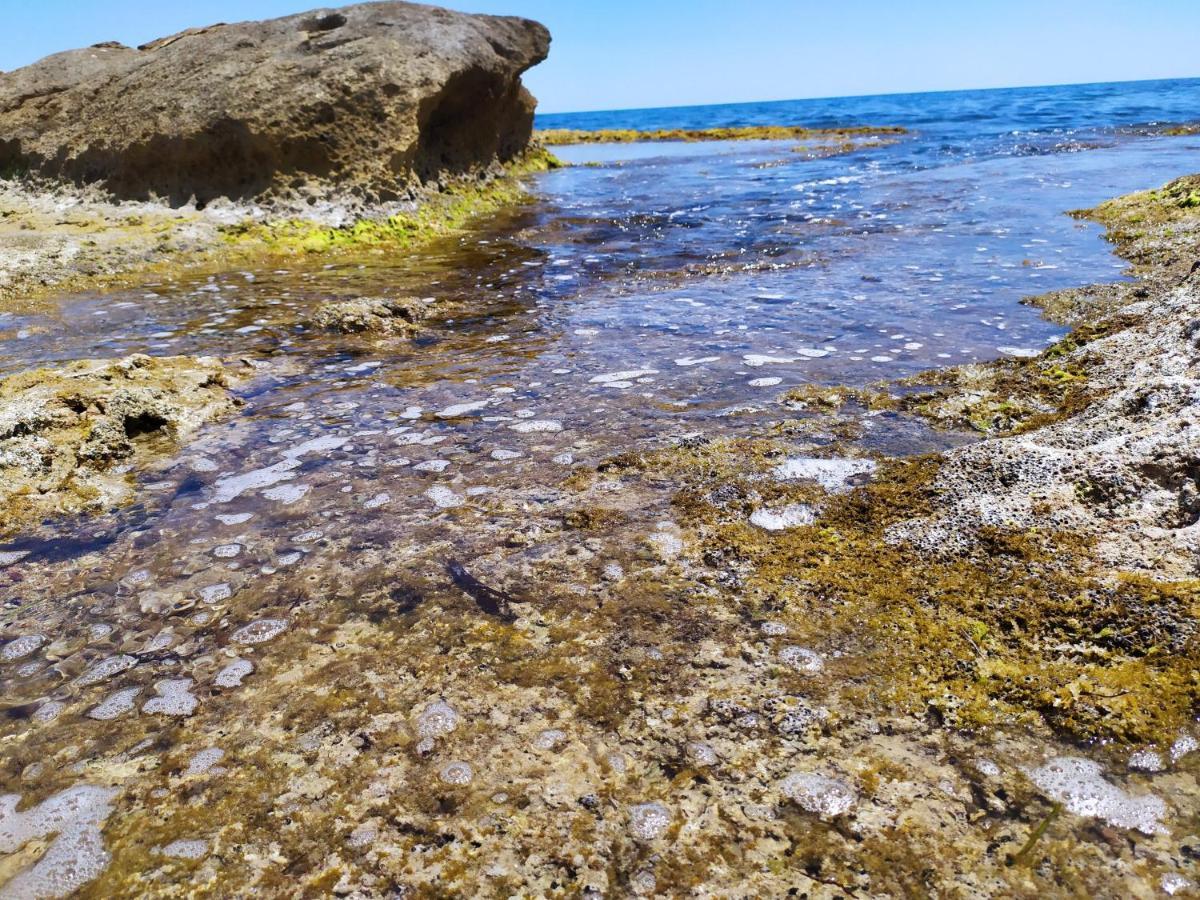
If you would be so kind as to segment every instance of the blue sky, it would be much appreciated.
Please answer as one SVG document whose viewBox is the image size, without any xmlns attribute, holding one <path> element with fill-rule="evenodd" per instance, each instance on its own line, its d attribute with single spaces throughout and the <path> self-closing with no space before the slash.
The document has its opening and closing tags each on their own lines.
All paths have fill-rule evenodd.
<svg viewBox="0 0 1200 900">
<path fill-rule="evenodd" d="M 526 78 L 545 112 L 552 112 L 987 87 L 1200 76 L 1200 0 L 828 0 L 448 0 L 441 5 L 469 11 L 525 15 L 546 23 L 556 38 L 551 58 Z M 195 25 L 277 16 L 312 8 L 307 0 L 192 0 L 182 3 L 153 0 L 0 0 L 0 69 L 14 69 L 55 51 L 111 39 L 135 44 Z"/>
</svg>

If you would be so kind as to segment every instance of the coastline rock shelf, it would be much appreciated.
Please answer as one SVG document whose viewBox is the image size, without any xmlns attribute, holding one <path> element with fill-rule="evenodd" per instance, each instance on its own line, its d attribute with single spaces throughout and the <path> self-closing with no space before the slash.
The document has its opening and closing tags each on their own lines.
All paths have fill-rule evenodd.
<svg viewBox="0 0 1200 900">
<path fill-rule="evenodd" d="M 1145 898 L 1196 894 L 1200 869 L 1200 177 L 1171 178 L 1195 164 L 1200 135 L 1124 132 L 1129 108 L 1172 122 L 1200 108 L 1200 80 L 1151 95 L 1142 83 L 988 93 L 787 103 L 778 122 L 869 122 L 894 109 L 903 128 L 705 128 L 727 110 L 580 114 L 559 122 L 615 126 L 566 151 L 562 168 L 530 140 L 533 102 L 519 79 L 549 48 L 541 25 L 390 2 L 189 31 L 136 49 L 102 44 L 0 76 L 0 821 L 0 898 L 473 897 Z M 728 112 L 729 121 L 764 121 L 759 106 Z M 89 277 L 138 265 L 117 284 Z"/>
<path fill-rule="evenodd" d="M 269 21 L 196 28 L 134 48 L 111 43 L 57 54 L 28 67 L 0 75 L 0 172 L 26 171 L 83 185 L 97 185 L 119 199 L 163 199 L 176 206 L 194 202 L 201 206 L 220 198 L 241 201 L 281 200 L 329 202 L 338 196 L 376 204 L 414 196 L 424 184 L 517 158 L 529 143 L 535 102 L 520 82 L 521 73 L 546 58 L 550 39 L 545 27 L 524 19 L 469 15 L 403 2 L 381 2 L 295 15 Z"/>
</svg>

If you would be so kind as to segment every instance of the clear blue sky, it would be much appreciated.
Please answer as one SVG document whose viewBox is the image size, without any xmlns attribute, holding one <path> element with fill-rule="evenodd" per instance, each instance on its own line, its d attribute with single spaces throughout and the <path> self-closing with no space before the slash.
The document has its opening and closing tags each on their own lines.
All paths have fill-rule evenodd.
<svg viewBox="0 0 1200 900">
<path fill-rule="evenodd" d="M 526 15 L 548 24 L 555 38 L 551 58 L 526 79 L 547 112 L 970 88 L 1200 76 L 1200 0 L 751 0 L 448 0 L 440 5 L 469 11 Z M 195 25 L 278 16 L 313 7 L 305 0 L 0 0 L 0 69 L 14 69 L 55 51 L 114 39 L 133 45 Z"/>
</svg>

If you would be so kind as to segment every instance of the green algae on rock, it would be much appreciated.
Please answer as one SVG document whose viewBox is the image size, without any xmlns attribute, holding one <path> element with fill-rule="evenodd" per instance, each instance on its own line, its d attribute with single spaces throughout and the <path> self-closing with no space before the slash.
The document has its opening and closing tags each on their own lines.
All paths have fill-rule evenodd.
<svg viewBox="0 0 1200 900">
<path fill-rule="evenodd" d="M 665 129 L 646 131 L 627 129 L 604 129 L 591 131 L 570 129 L 548 129 L 535 132 L 535 139 L 547 146 L 554 146 L 593 143 L 625 143 L 678 141 L 683 142 L 749 140 L 803 140 L 844 141 L 849 139 L 905 135 L 908 129 L 896 126 L 855 126 L 839 128 L 813 128 L 802 126 L 773 125 L 711 128 L 707 129 Z"/>
</svg>

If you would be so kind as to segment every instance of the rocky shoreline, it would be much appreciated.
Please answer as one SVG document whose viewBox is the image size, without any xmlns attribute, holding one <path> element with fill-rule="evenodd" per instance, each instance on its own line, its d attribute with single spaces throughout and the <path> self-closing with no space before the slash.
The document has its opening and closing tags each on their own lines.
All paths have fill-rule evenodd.
<svg viewBox="0 0 1200 900">
<path fill-rule="evenodd" d="M 0 545 L 3 772 L 13 787 L 0 803 L 0 894 L 111 896 L 468 896 L 1151 897 L 1195 891 L 1200 875 L 1200 178 L 1193 176 L 1080 213 L 1100 221 L 1136 278 L 1031 298 L 1073 331 L 1045 351 L 860 390 L 811 386 L 780 395 L 769 423 L 721 438 L 628 439 L 628 451 L 575 460 L 602 445 L 583 429 L 569 449 L 551 442 L 564 428 L 512 385 L 484 393 L 473 352 L 509 342 L 517 299 L 487 309 L 475 343 L 450 344 L 434 380 L 472 387 L 428 409 L 407 405 L 410 371 L 386 372 L 367 344 L 420 369 L 431 319 L 449 333 L 455 314 L 389 269 L 388 297 L 355 292 L 354 272 L 324 282 L 284 271 L 264 304 L 247 303 L 245 285 L 190 278 L 153 302 L 194 301 L 198 312 L 152 340 L 219 324 L 231 343 L 280 327 L 261 352 L 296 382 L 262 404 L 254 427 L 204 435 L 181 456 L 179 443 L 239 409 L 239 392 L 261 366 L 185 355 L 86 360 L 0 380 L 0 536 L 30 539 Z M 7 309 L 156 267 L 260 265 L 274 259 L 396 254 L 521 197 L 521 176 L 555 164 L 528 140 L 530 101 L 514 78 L 546 49 L 541 26 L 383 2 L 251 26 L 203 28 L 140 48 L 99 47 L 0 78 L 0 126 L 31 129 L 8 157 L 38 170 L 5 187 L 0 249 L 13 248 L 0 288 Z M 343 145 L 329 158 L 304 141 L 265 163 L 265 182 L 243 177 L 263 162 L 245 129 L 218 127 L 238 190 L 201 197 L 190 182 L 130 180 L 156 138 L 140 133 L 100 154 L 81 150 L 72 127 L 80 71 L 142 84 L 191 45 L 186 54 L 252 79 L 266 54 L 356 85 L 406 126 L 403 134 Z M 865 422 L 879 414 L 975 433 L 978 439 L 943 453 L 892 457 L 867 449 Z M 76 533 L 56 525 L 133 499 L 132 477 L 160 462 L 180 500 L 163 514 L 91 519 Z M 398 62 L 413 91 L 384 76 L 364 86 L 346 71 L 355 53 L 391 55 L 398 20 L 439 54 Z M 496 283 L 442 262 L 412 281 L 464 276 L 455 296 L 471 303 Z M 459 116 L 483 96 L 495 103 L 478 142 Z M 495 413 L 495 428 L 449 439 L 447 423 Z M 497 257 L 500 274 L 545 264 L 515 246 Z M 294 119 L 317 132 L 338 102 L 327 96 Z M 653 369 L 576 376 L 631 388 Z M 168 135 L 167 146 L 200 154 L 196 136 Z M 97 178 L 46 193 L 42 178 Z M 480 465 L 474 484 L 453 474 L 468 459 Z M 527 457 L 542 479 L 501 466 Z M 202 104 L 180 121 L 212 125 Z M 189 190 L 186 208 L 157 201 Z M 348 197 L 325 192 L 344 176 Z"/>
</svg>

